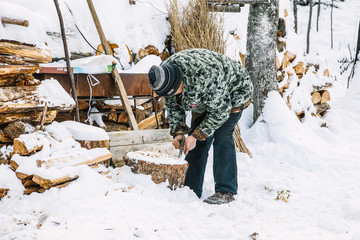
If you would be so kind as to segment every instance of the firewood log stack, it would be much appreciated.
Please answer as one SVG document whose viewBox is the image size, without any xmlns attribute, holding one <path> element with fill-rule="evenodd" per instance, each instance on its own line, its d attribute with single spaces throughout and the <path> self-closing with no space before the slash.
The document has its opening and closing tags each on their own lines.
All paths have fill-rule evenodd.
<svg viewBox="0 0 360 240">
<path fill-rule="evenodd" d="M 330 93 L 328 90 L 332 85 L 333 80 L 330 76 L 329 71 L 324 64 L 310 62 L 302 56 L 297 56 L 293 53 L 287 50 L 286 45 L 288 39 L 286 39 L 286 18 L 289 14 L 285 8 L 284 18 L 280 18 L 279 21 L 277 36 L 277 55 L 276 60 L 277 76 L 279 91 L 289 108 L 294 111 L 300 120 L 307 114 L 322 118 L 330 107 L 329 103 L 330 99 Z M 301 98 L 305 92 L 308 96 L 308 99 Z"/>
<path fill-rule="evenodd" d="M 51 50 L 36 47 L 32 44 L 25 43 L 9 40 L 2 39 L 0 42 L 0 146 L 12 144 L 13 139 L 17 137 L 14 131 L 14 123 L 20 121 L 30 123 L 35 125 L 40 123 L 45 124 L 52 123 L 58 112 L 71 112 L 75 105 L 71 103 L 62 104 L 58 104 L 42 97 L 40 93 L 45 91 L 50 92 L 50 88 L 55 87 L 62 88 L 58 82 L 48 80 L 44 83 L 34 78 L 33 74 L 40 69 L 40 63 L 48 63 L 52 61 Z M 71 99 L 67 96 L 66 100 L 62 97 L 65 101 Z M 20 131 L 19 135 L 25 133 Z M 60 95 L 62 93 L 55 91 Z"/>
<path fill-rule="evenodd" d="M 66 186 L 79 177 L 76 170 L 76 166 L 83 165 L 94 166 L 92 165 L 103 164 L 108 165 L 112 155 L 106 147 L 93 149 L 90 145 L 89 149 L 83 148 L 79 144 L 65 127 L 55 121 L 43 131 L 39 130 L 33 132 L 29 134 L 24 134 L 14 139 L 13 151 L 9 163 L 11 169 L 15 172 L 16 176 L 21 182 L 25 189 L 24 194 L 30 194 L 34 192 L 41 193 L 53 187 L 61 188 Z M 64 144 L 67 146 L 63 151 L 61 147 Z M 6 194 L 4 189 L 3 194 Z M 2 194 L 0 190 L 0 195 Z"/>
</svg>

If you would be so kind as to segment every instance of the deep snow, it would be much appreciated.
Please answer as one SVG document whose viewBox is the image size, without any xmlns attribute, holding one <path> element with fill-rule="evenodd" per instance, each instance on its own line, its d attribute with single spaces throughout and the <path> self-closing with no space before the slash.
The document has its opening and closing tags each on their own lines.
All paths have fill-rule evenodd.
<svg viewBox="0 0 360 240">
<path fill-rule="evenodd" d="M 349 70 L 341 75 L 339 60 L 349 56 L 348 43 L 351 49 L 355 49 L 357 26 L 360 15 L 360 2 L 356 0 L 345 0 L 345 2 L 335 2 L 339 7 L 334 10 L 334 49 L 330 49 L 329 26 L 330 7 L 322 7 L 320 31 L 311 35 L 311 58 L 325 60 L 331 73 L 336 80 L 331 91 L 331 108 L 324 119 L 328 127 L 322 129 L 309 118 L 302 124 L 287 107 L 277 92 L 270 92 L 261 118 L 252 126 L 251 107 L 245 111 L 240 122 L 243 138 L 253 155 L 253 159 L 242 153 L 237 153 L 239 190 L 235 203 L 219 206 L 207 205 L 197 198 L 187 187 L 170 192 L 166 183 L 155 185 L 148 176 L 132 174 L 128 167 L 117 169 L 101 167 L 95 170 L 84 166 L 77 168 L 79 179 L 62 189 L 52 189 L 43 193 L 24 196 L 18 191 L 10 191 L 8 196 L 0 201 L 0 239 L 220 239 L 250 239 L 250 235 L 256 232 L 258 240 L 303 240 L 360 240 L 360 174 L 360 141 L 358 135 L 360 131 L 360 67 L 356 67 L 356 72 L 348 91 L 346 85 Z M 152 43 L 161 48 L 164 34 L 168 31 L 163 14 L 141 0 L 134 6 L 129 6 L 127 1 L 94 1 L 102 22 L 112 22 L 118 31 L 108 29 L 110 25 L 104 29 L 110 38 L 125 42 L 134 49 Z M 33 19 L 44 18 L 43 24 L 38 24 L 40 35 L 29 34 L 29 40 L 38 41 L 49 38 L 43 34 L 43 28 L 47 30 L 55 27 L 54 11 L 51 1 L 37 1 L 31 4 L 24 0 L 1 0 L 0 16 L 5 11 L 9 17 L 11 6 L 18 4 L 24 7 L 20 12 L 29 12 Z M 96 37 L 92 24 L 87 24 L 90 17 L 84 2 L 76 1 L 65 1 L 72 7 L 77 21 L 94 42 Z M 299 7 L 299 40 L 296 44 L 298 54 L 303 54 L 305 47 L 308 7 Z M 18 181 L 6 166 L 0 166 L 0 184 L 14 189 L 20 188 Z M 212 176 L 212 153 L 210 153 L 205 179 L 203 198 L 212 195 L 214 186 Z M 246 19 L 246 10 L 239 15 L 231 14 L 228 21 L 229 30 L 235 28 L 240 37 L 244 37 L 242 22 L 237 22 L 233 19 Z M 288 203 L 274 200 L 279 190 L 291 190 Z M 77 35 L 72 41 L 73 49 L 88 48 Z M 56 54 L 61 55 L 61 45 L 53 41 L 50 45 Z M 5 33 L 7 38 L 16 38 L 15 33 L 1 28 L 0 36 Z M 229 42 L 230 49 L 244 49 L 244 40 L 242 44 Z M 43 214 L 48 216 L 41 228 L 37 230 L 36 225 Z M 164 12 L 162 0 L 150 2 Z M 122 15 L 130 16 L 141 13 L 142 17 L 123 20 Z M 282 6 L 292 6 L 287 0 L 281 0 Z M 129 11 L 125 14 L 120 10 L 119 5 Z M 97 172 L 109 172 L 103 176 Z"/>
</svg>

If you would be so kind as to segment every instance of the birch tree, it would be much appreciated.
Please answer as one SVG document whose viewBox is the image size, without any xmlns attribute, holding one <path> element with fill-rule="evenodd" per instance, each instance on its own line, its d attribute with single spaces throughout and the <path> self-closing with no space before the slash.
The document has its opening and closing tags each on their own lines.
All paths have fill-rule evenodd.
<svg viewBox="0 0 360 240">
<path fill-rule="evenodd" d="M 271 0 L 269 4 L 251 4 L 249 14 L 247 44 L 247 52 L 245 64 L 254 85 L 254 95 L 253 99 L 254 113 L 254 123 L 261 114 L 264 105 L 264 101 L 269 91 L 278 89 L 276 75 L 276 42 L 278 18 L 278 8 L 279 4 L 278 0 Z"/>
</svg>

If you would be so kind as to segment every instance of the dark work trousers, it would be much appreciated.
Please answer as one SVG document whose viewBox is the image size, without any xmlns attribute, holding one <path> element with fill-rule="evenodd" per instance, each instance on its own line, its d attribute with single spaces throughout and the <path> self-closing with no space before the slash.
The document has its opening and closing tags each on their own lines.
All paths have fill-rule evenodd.
<svg viewBox="0 0 360 240">
<path fill-rule="evenodd" d="M 207 160 L 208 158 L 208 153 L 212 143 L 213 143 L 213 170 L 215 185 L 215 191 L 225 191 L 237 194 L 237 174 L 236 153 L 233 135 L 234 129 L 241 116 L 242 111 L 237 113 L 231 113 L 229 118 L 220 128 L 216 130 L 214 134 L 205 140 L 196 142 L 196 147 L 188 153 L 185 159 L 190 164 L 185 179 L 185 185 L 190 187 L 196 194 L 200 198 L 202 194 L 203 183 Z M 195 119 L 192 119 L 189 136 L 195 128 L 204 120 L 206 113 L 204 113 Z"/>
</svg>

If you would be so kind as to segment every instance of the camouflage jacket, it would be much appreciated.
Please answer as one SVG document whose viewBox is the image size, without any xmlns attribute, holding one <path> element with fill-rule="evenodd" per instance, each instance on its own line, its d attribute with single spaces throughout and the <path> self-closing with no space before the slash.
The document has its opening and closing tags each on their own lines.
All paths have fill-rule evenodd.
<svg viewBox="0 0 360 240">
<path fill-rule="evenodd" d="M 181 95 L 166 97 L 165 103 L 166 105 L 170 127 L 170 134 L 174 136 L 188 133 L 189 129 L 186 125 L 185 120 L 187 111 L 198 113 L 206 112 L 206 116 L 202 123 L 193 131 L 192 136 L 201 141 L 209 137 L 222 125 L 226 122 L 230 115 L 232 109 L 236 107 L 246 107 L 250 104 L 253 93 L 253 86 L 248 74 L 244 68 L 237 62 L 224 55 L 205 49 L 188 49 L 177 53 L 166 59 L 162 64 L 173 64 L 178 66 L 183 72 L 183 90 Z"/>
</svg>

